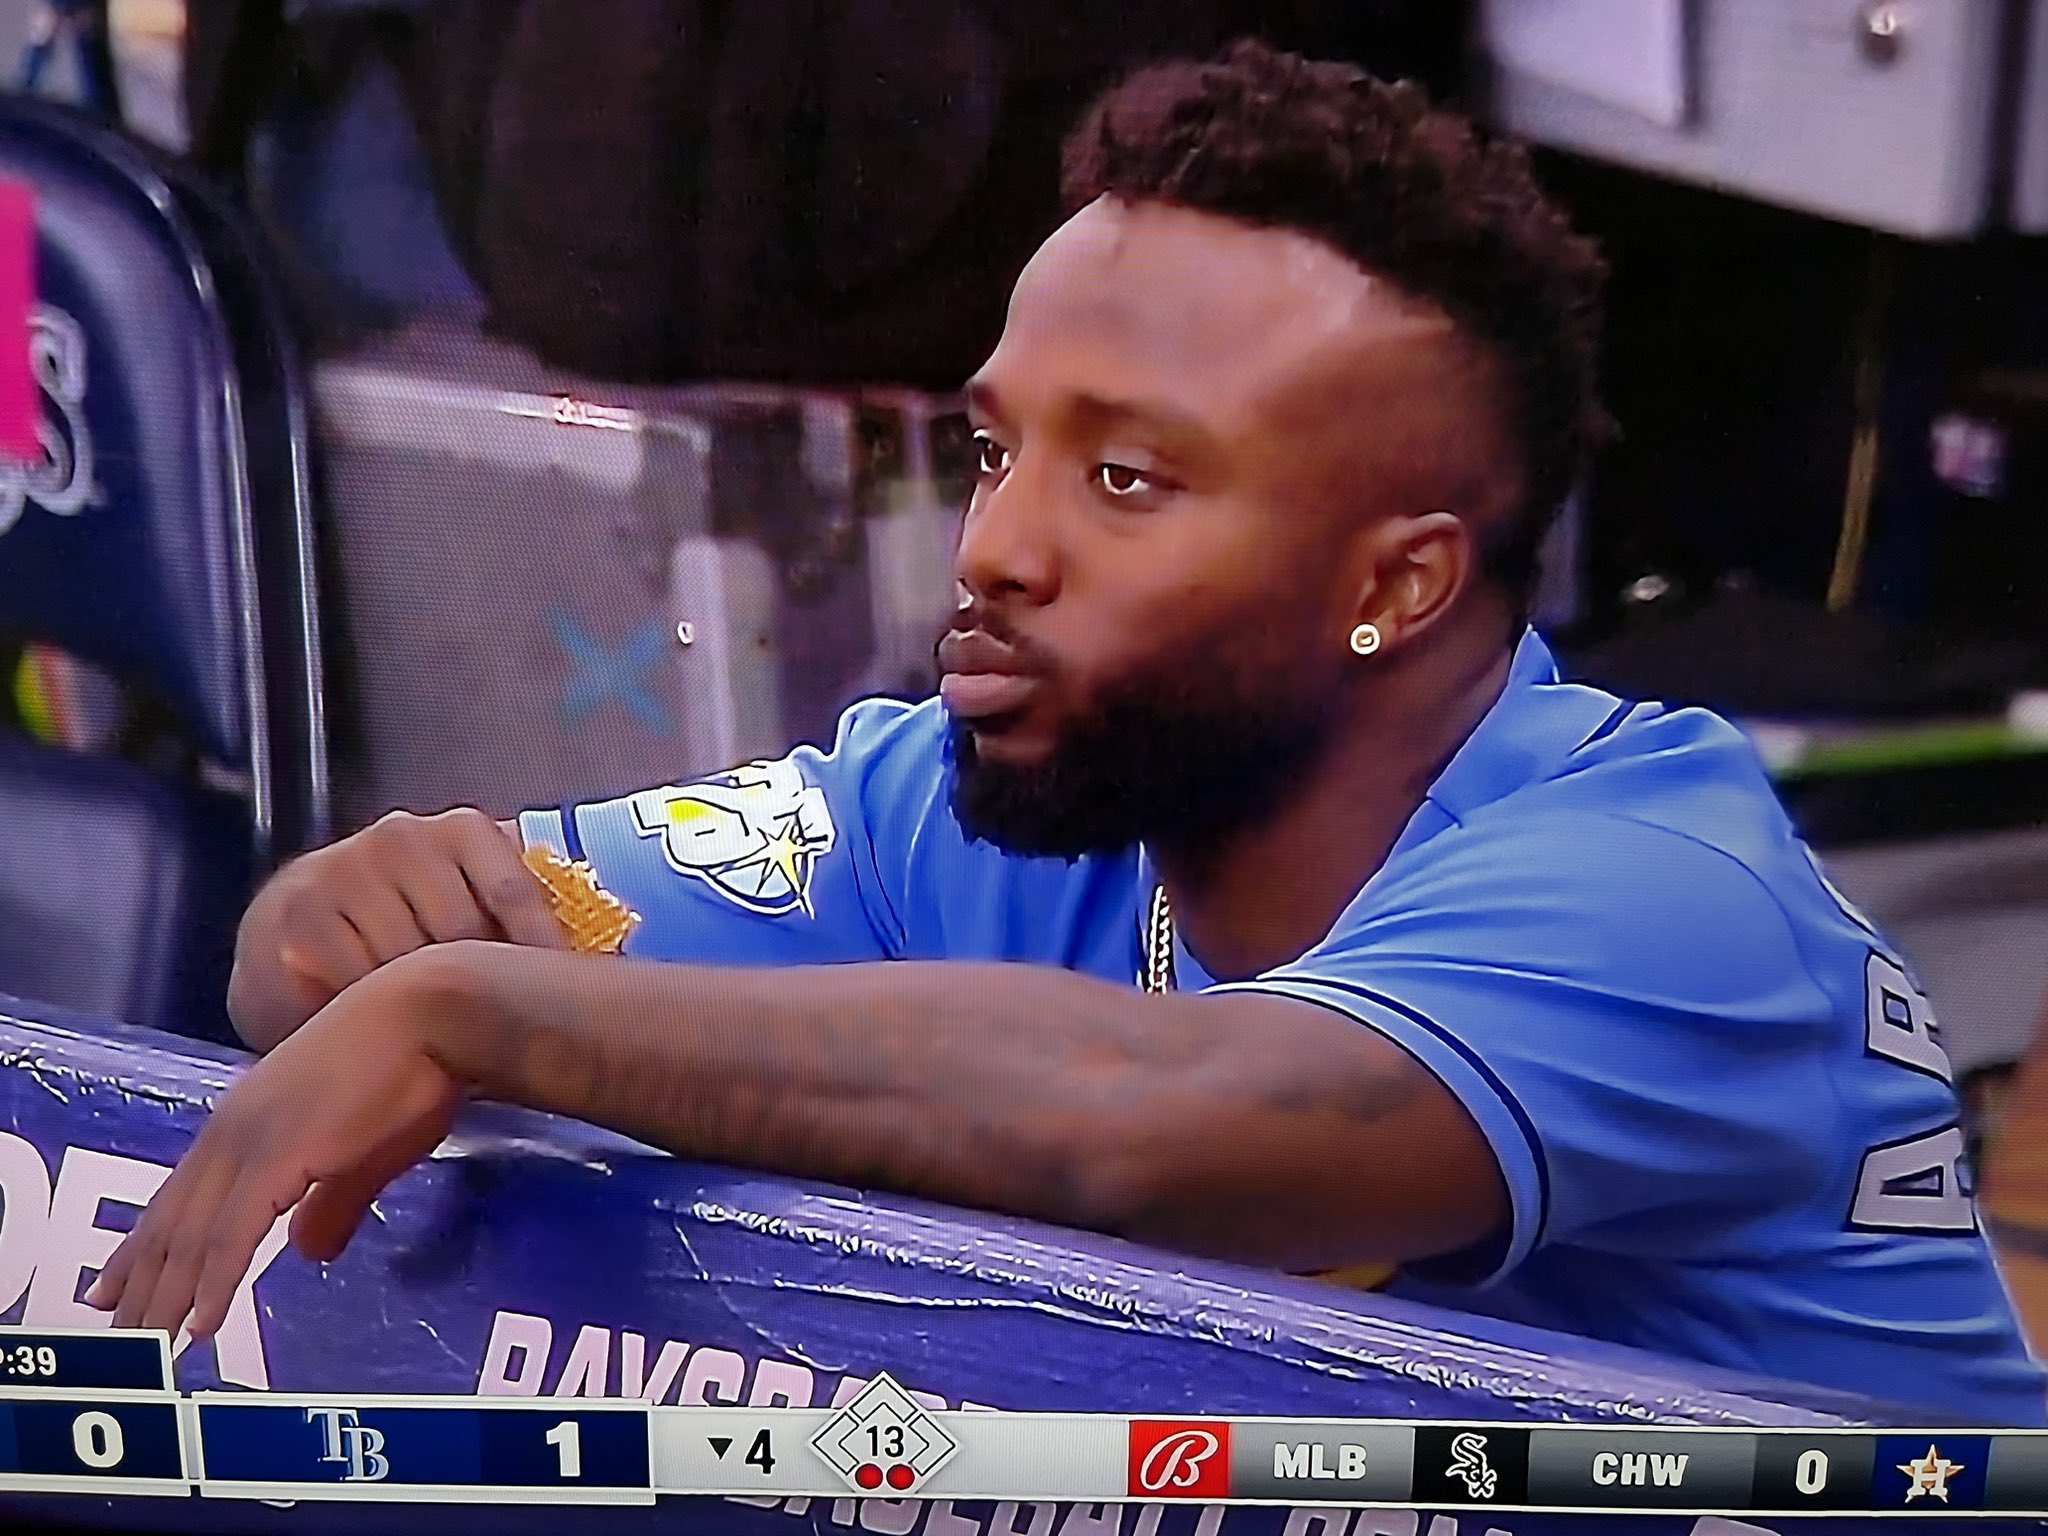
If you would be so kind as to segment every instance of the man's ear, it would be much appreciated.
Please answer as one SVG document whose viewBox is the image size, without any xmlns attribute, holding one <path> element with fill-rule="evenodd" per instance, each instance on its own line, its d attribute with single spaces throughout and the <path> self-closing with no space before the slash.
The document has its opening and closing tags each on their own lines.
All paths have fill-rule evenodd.
<svg viewBox="0 0 2048 1536">
<path fill-rule="evenodd" d="M 1385 645 L 1415 638 L 1435 625 L 1455 605 L 1477 573 L 1478 563 L 1474 533 L 1467 521 L 1451 511 L 1438 509 L 1420 513 L 1390 516 L 1377 522 L 1368 533 L 1370 576 L 1360 595 L 1353 622 L 1376 625 Z"/>
</svg>

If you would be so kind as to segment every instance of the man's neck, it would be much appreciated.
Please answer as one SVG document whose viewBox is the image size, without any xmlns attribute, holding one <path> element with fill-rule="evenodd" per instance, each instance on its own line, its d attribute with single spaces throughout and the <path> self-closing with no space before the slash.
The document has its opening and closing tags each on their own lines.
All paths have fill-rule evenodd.
<svg viewBox="0 0 2048 1536">
<path fill-rule="evenodd" d="M 1207 972 L 1219 980 L 1242 979 L 1296 959 L 1323 938 L 1362 886 L 1378 871 L 1440 772 L 1501 695 L 1511 663 L 1511 651 L 1450 645 L 1385 677 L 1360 700 L 1337 740 L 1273 816 L 1217 846 L 1152 846 L 1182 941 Z"/>
</svg>

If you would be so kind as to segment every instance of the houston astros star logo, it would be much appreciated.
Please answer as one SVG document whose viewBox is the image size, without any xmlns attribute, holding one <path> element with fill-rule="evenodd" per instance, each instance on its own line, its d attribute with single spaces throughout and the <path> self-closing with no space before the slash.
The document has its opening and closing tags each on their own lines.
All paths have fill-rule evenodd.
<svg viewBox="0 0 2048 1536">
<path fill-rule="evenodd" d="M 1936 1446 L 1931 1444 L 1925 1456 L 1897 1465 L 1897 1469 L 1907 1475 L 1909 1482 L 1906 1498 L 1907 1503 L 1927 1495 L 1945 1502 L 1949 1500 L 1948 1478 L 1965 1470 L 1964 1465 L 1950 1461 L 1940 1455 Z"/>
</svg>

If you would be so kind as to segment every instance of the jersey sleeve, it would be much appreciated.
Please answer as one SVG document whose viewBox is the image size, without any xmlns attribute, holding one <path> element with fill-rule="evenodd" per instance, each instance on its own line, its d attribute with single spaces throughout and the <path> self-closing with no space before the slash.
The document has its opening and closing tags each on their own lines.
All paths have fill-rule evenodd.
<svg viewBox="0 0 2048 1536">
<path fill-rule="evenodd" d="M 1292 965 L 1214 990 L 1278 993 L 1333 1009 L 1403 1046 L 1460 1100 L 1494 1149 L 1511 1198 L 1511 1226 L 1480 1249 L 1411 1267 L 1417 1278 L 1476 1287 L 1503 1277 L 1545 1243 L 1676 1259 L 1745 1252 L 1773 1209 L 1822 1187 L 1843 1116 L 1817 1040 L 1839 1029 L 1829 1000 L 1804 963 L 1788 918 L 1758 877 L 1728 854 L 1661 827 L 1601 814 L 1552 817 L 1521 811 L 1513 822 L 1450 828 L 1405 860 L 1396 879 L 1371 884 L 1325 941 Z"/>
<path fill-rule="evenodd" d="M 690 782 L 648 789 L 614 799 L 526 811 L 517 821 L 524 846 L 539 844 L 591 865 L 600 885 L 641 916 L 624 950 L 635 957 L 720 964 L 806 964 L 897 958 L 904 951 L 903 850 L 932 804 L 939 778 L 942 727 L 935 708 L 870 699 L 845 712 L 829 752 L 804 745 L 779 760 L 754 762 Z"/>
</svg>

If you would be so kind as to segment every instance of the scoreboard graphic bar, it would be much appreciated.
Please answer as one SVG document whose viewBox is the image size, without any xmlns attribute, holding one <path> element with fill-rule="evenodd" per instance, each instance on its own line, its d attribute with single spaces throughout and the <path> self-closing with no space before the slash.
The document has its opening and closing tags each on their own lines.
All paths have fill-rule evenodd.
<svg viewBox="0 0 2048 1536">
<path fill-rule="evenodd" d="M 648 1505 L 665 1496 L 863 1497 L 1070 1502 L 1169 1501 L 1599 1513 L 1936 1515 L 2048 1516 L 2048 1431 L 1444 1423 L 929 1410 L 884 1375 L 835 1408 L 696 1408 L 602 1399 L 360 1396 L 171 1391 L 168 1340 L 161 1334 L 0 1331 L 0 1492 L 190 1495 L 223 1498 Z"/>
<path fill-rule="evenodd" d="M 285 1499 L 614 1504 L 648 1504 L 655 1499 L 649 1471 L 649 1410 L 645 1404 L 523 1399 L 296 1396 L 242 1393 L 197 1393 L 193 1397 L 199 1455 L 196 1473 L 201 1495 Z"/>
<path fill-rule="evenodd" d="M 0 1327 L 0 1491 L 43 1493 L 80 1492 L 180 1497 L 191 1493 L 191 1444 L 181 1399 L 174 1390 L 169 1336 L 160 1332 Z"/>
<path fill-rule="evenodd" d="M 1111 1501 L 1126 1498 L 1128 1421 L 1080 1414 L 1001 1415 L 979 1412 L 932 1412 L 928 1419 L 960 1448 L 937 1469 L 921 1476 L 889 1473 L 911 1464 L 917 1442 L 910 1431 L 898 1438 L 898 1423 L 849 1425 L 856 1460 L 847 1474 L 813 1445 L 843 1419 L 836 1410 L 688 1408 L 651 1409 L 654 1485 L 658 1493 L 833 1497 L 849 1496 Z M 863 1480 L 861 1467 L 874 1470 Z"/>
<path fill-rule="evenodd" d="M 135 1391 L 166 1393 L 175 1391 L 168 1335 L 155 1332 L 101 1330 L 34 1330 L 0 1326 L 0 1393 L 11 1395 L 24 1390 L 53 1390 L 66 1392 Z"/>
<path fill-rule="evenodd" d="M 169 1394 L 141 1395 L 63 1396 L 47 1393 L 0 1393 L 0 1490 L 15 1492 L 77 1492 L 182 1495 L 192 1491 L 187 1473 L 186 1438 L 179 1399 Z"/>
</svg>

